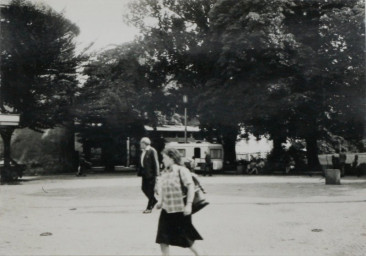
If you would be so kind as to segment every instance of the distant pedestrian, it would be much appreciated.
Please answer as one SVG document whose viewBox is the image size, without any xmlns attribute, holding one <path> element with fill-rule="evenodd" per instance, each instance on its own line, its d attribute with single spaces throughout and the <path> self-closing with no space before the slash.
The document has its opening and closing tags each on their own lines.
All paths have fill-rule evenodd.
<svg viewBox="0 0 366 256">
<path fill-rule="evenodd" d="M 79 159 L 79 167 L 78 165 L 76 176 L 86 176 L 86 172 L 91 168 L 92 164 L 92 163 L 86 160 L 85 154 L 81 154 L 80 158 Z"/>
<path fill-rule="evenodd" d="M 357 177 L 360 177 L 361 176 L 360 169 L 359 167 L 358 169 L 358 155 L 356 154 L 354 158 L 354 161 L 352 163 L 352 168 L 353 172 L 357 174 Z"/>
<path fill-rule="evenodd" d="M 140 159 L 139 176 L 143 177 L 142 178 L 142 190 L 148 199 L 148 203 L 146 209 L 142 212 L 146 214 L 151 213 L 153 208 L 157 202 L 157 200 L 154 195 L 157 190 L 156 188 L 157 178 L 160 174 L 160 168 L 158 156 L 157 152 L 151 145 L 151 141 L 148 137 L 141 138 L 140 145 L 142 151 Z"/>
<path fill-rule="evenodd" d="M 208 173 L 209 176 L 212 176 L 212 163 L 211 156 L 207 150 L 205 153 L 205 168 L 204 175 L 205 177 Z"/>
<path fill-rule="evenodd" d="M 333 169 L 338 169 L 339 167 L 339 158 L 334 155 L 332 155 L 332 165 Z"/>
<path fill-rule="evenodd" d="M 343 148 L 339 154 L 339 168 L 341 172 L 341 173 L 342 178 L 345 174 L 345 169 L 346 161 L 347 157 L 344 149 Z"/>
<path fill-rule="evenodd" d="M 247 173 L 250 174 L 257 174 L 259 173 L 257 163 L 257 158 L 256 160 L 253 156 L 247 167 Z"/>
<path fill-rule="evenodd" d="M 355 170 L 357 168 L 358 164 L 358 155 L 356 154 L 354 158 L 354 161 L 352 162 L 352 166 Z"/>
<path fill-rule="evenodd" d="M 202 238 L 192 224 L 192 219 L 191 215 L 192 211 L 192 204 L 194 196 L 194 184 L 191 172 L 185 167 L 181 165 L 181 154 L 175 149 L 165 149 L 163 152 L 163 161 L 165 168 L 161 175 L 159 199 L 157 206 L 158 209 L 162 209 L 159 220 L 156 242 L 160 245 L 163 256 L 169 256 L 169 245 L 189 248 L 197 256 L 199 255 L 197 250 L 194 244 L 195 240 L 202 240 Z M 183 186 L 187 188 L 187 195 L 185 199 L 182 188 Z"/>
<path fill-rule="evenodd" d="M 295 162 L 292 156 L 291 155 L 286 163 L 285 170 L 285 174 L 289 174 L 291 171 L 295 169 Z"/>
</svg>

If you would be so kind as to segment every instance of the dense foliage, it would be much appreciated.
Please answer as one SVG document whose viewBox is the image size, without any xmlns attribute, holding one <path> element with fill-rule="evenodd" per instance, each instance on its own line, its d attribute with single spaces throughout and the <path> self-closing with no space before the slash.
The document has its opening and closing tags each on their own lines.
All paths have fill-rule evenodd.
<svg viewBox="0 0 366 256">
<path fill-rule="evenodd" d="M 39 131 L 46 128 L 50 128 L 69 120 L 70 108 L 73 96 L 77 86 L 77 79 L 76 69 L 81 59 L 75 57 L 75 46 L 74 39 L 79 33 L 78 27 L 60 14 L 45 6 L 36 6 L 30 2 L 19 0 L 15 0 L 6 5 L 1 5 L 1 42 L 0 46 L 1 60 L 0 113 L 17 113 L 21 115 L 19 128 L 27 127 Z M 0 131 L 4 145 L 5 166 L 10 166 L 10 142 L 14 127 L 0 128 Z"/>
<path fill-rule="evenodd" d="M 274 141 L 274 153 L 281 151 L 281 144 L 289 138 L 306 140 L 308 163 L 311 168 L 319 168 L 317 140 L 321 139 L 334 140 L 336 135 L 345 136 L 349 139 L 358 140 L 363 136 L 365 106 L 363 101 L 364 91 L 364 1 L 347 1 L 334 0 L 328 1 L 266 0 L 262 1 L 232 0 L 212 1 L 208 0 L 194 1 L 169 0 L 165 1 L 147 1 L 141 0 L 132 4 L 128 20 L 141 30 L 140 43 L 145 46 L 146 56 L 154 70 L 159 70 L 165 79 L 177 83 L 171 91 L 179 97 L 184 93 L 192 96 L 191 112 L 199 114 L 201 123 L 209 130 L 215 127 L 235 140 L 238 124 L 256 135 L 268 134 Z"/>
<path fill-rule="evenodd" d="M 109 169 L 113 169 L 117 159 L 121 155 L 115 152 L 120 152 L 127 150 L 124 148 L 119 148 L 128 137 L 142 137 L 144 130 L 143 125 L 146 118 L 147 109 L 150 104 L 151 94 L 148 88 L 145 76 L 146 71 L 138 58 L 138 49 L 132 44 L 125 45 L 102 52 L 91 58 L 89 62 L 85 66 L 83 73 L 87 78 L 85 82 L 78 91 L 78 96 L 76 102 L 75 114 L 77 123 L 77 129 L 87 152 L 93 147 L 101 147 L 103 162 Z"/>
</svg>

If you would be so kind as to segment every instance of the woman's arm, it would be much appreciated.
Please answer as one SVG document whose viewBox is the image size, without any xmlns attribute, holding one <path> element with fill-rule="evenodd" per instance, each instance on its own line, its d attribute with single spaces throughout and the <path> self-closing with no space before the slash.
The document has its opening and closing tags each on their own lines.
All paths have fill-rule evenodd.
<svg viewBox="0 0 366 256">
<path fill-rule="evenodd" d="M 187 196 L 187 204 L 192 204 L 194 197 L 194 193 L 195 191 L 194 192 L 195 187 L 194 189 L 194 184 L 192 183 L 188 185 Z"/>
<path fill-rule="evenodd" d="M 192 211 L 192 205 L 194 197 L 195 189 L 195 188 L 191 173 L 188 169 L 184 168 L 182 168 L 181 173 L 181 177 L 183 181 L 184 186 L 188 187 L 187 188 L 187 196 L 186 205 L 184 211 L 184 215 L 190 215 Z"/>
<path fill-rule="evenodd" d="M 155 192 L 157 197 L 157 201 L 158 201 L 156 205 L 157 210 L 162 208 L 163 199 L 162 186 L 163 179 L 162 175 L 158 178 L 157 178 L 155 186 Z"/>
<path fill-rule="evenodd" d="M 157 195 L 158 195 L 157 200 L 156 208 L 159 209 L 163 208 L 162 207 L 163 201 L 162 203 L 163 199 L 162 194 L 160 191 Z"/>
<path fill-rule="evenodd" d="M 194 197 L 194 184 L 192 183 L 187 186 L 188 190 L 187 191 L 187 202 L 184 211 L 184 215 L 190 215 L 192 212 L 192 205 Z"/>
</svg>

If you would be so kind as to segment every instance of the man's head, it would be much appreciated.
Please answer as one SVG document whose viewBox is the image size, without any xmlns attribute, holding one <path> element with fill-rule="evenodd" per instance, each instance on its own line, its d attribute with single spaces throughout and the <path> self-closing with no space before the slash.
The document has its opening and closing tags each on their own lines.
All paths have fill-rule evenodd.
<svg viewBox="0 0 366 256">
<path fill-rule="evenodd" d="M 140 141 L 140 145 L 141 149 L 144 149 L 142 150 L 146 149 L 147 146 L 151 145 L 151 140 L 147 137 L 143 137 Z"/>
</svg>

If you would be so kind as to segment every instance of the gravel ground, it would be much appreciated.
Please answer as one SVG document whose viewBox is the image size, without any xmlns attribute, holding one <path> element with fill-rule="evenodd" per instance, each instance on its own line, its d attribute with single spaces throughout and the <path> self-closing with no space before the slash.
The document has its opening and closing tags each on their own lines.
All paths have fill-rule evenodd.
<svg viewBox="0 0 366 256">
<path fill-rule="evenodd" d="M 200 177 L 208 192 L 207 197 L 211 204 L 193 217 L 194 224 L 205 240 L 196 243 L 203 255 L 310 255 L 333 256 L 366 255 L 366 178 L 344 178 L 341 185 L 326 185 L 322 177 L 274 176 L 231 176 L 217 175 L 212 177 Z M 103 175 L 93 174 L 86 177 L 62 176 L 49 176 L 37 178 L 26 177 L 19 185 L 0 185 L 0 255 L 150 255 L 160 255 L 159 246 L 154 242 L 159 214 L 157 210 L 148 215 L 141 214 L 147 202 L 140 189 L 140 179 L 130 174 Z M 171 255 L 193 255 L 189 250 L 171 247 Z"/>
</svg>

